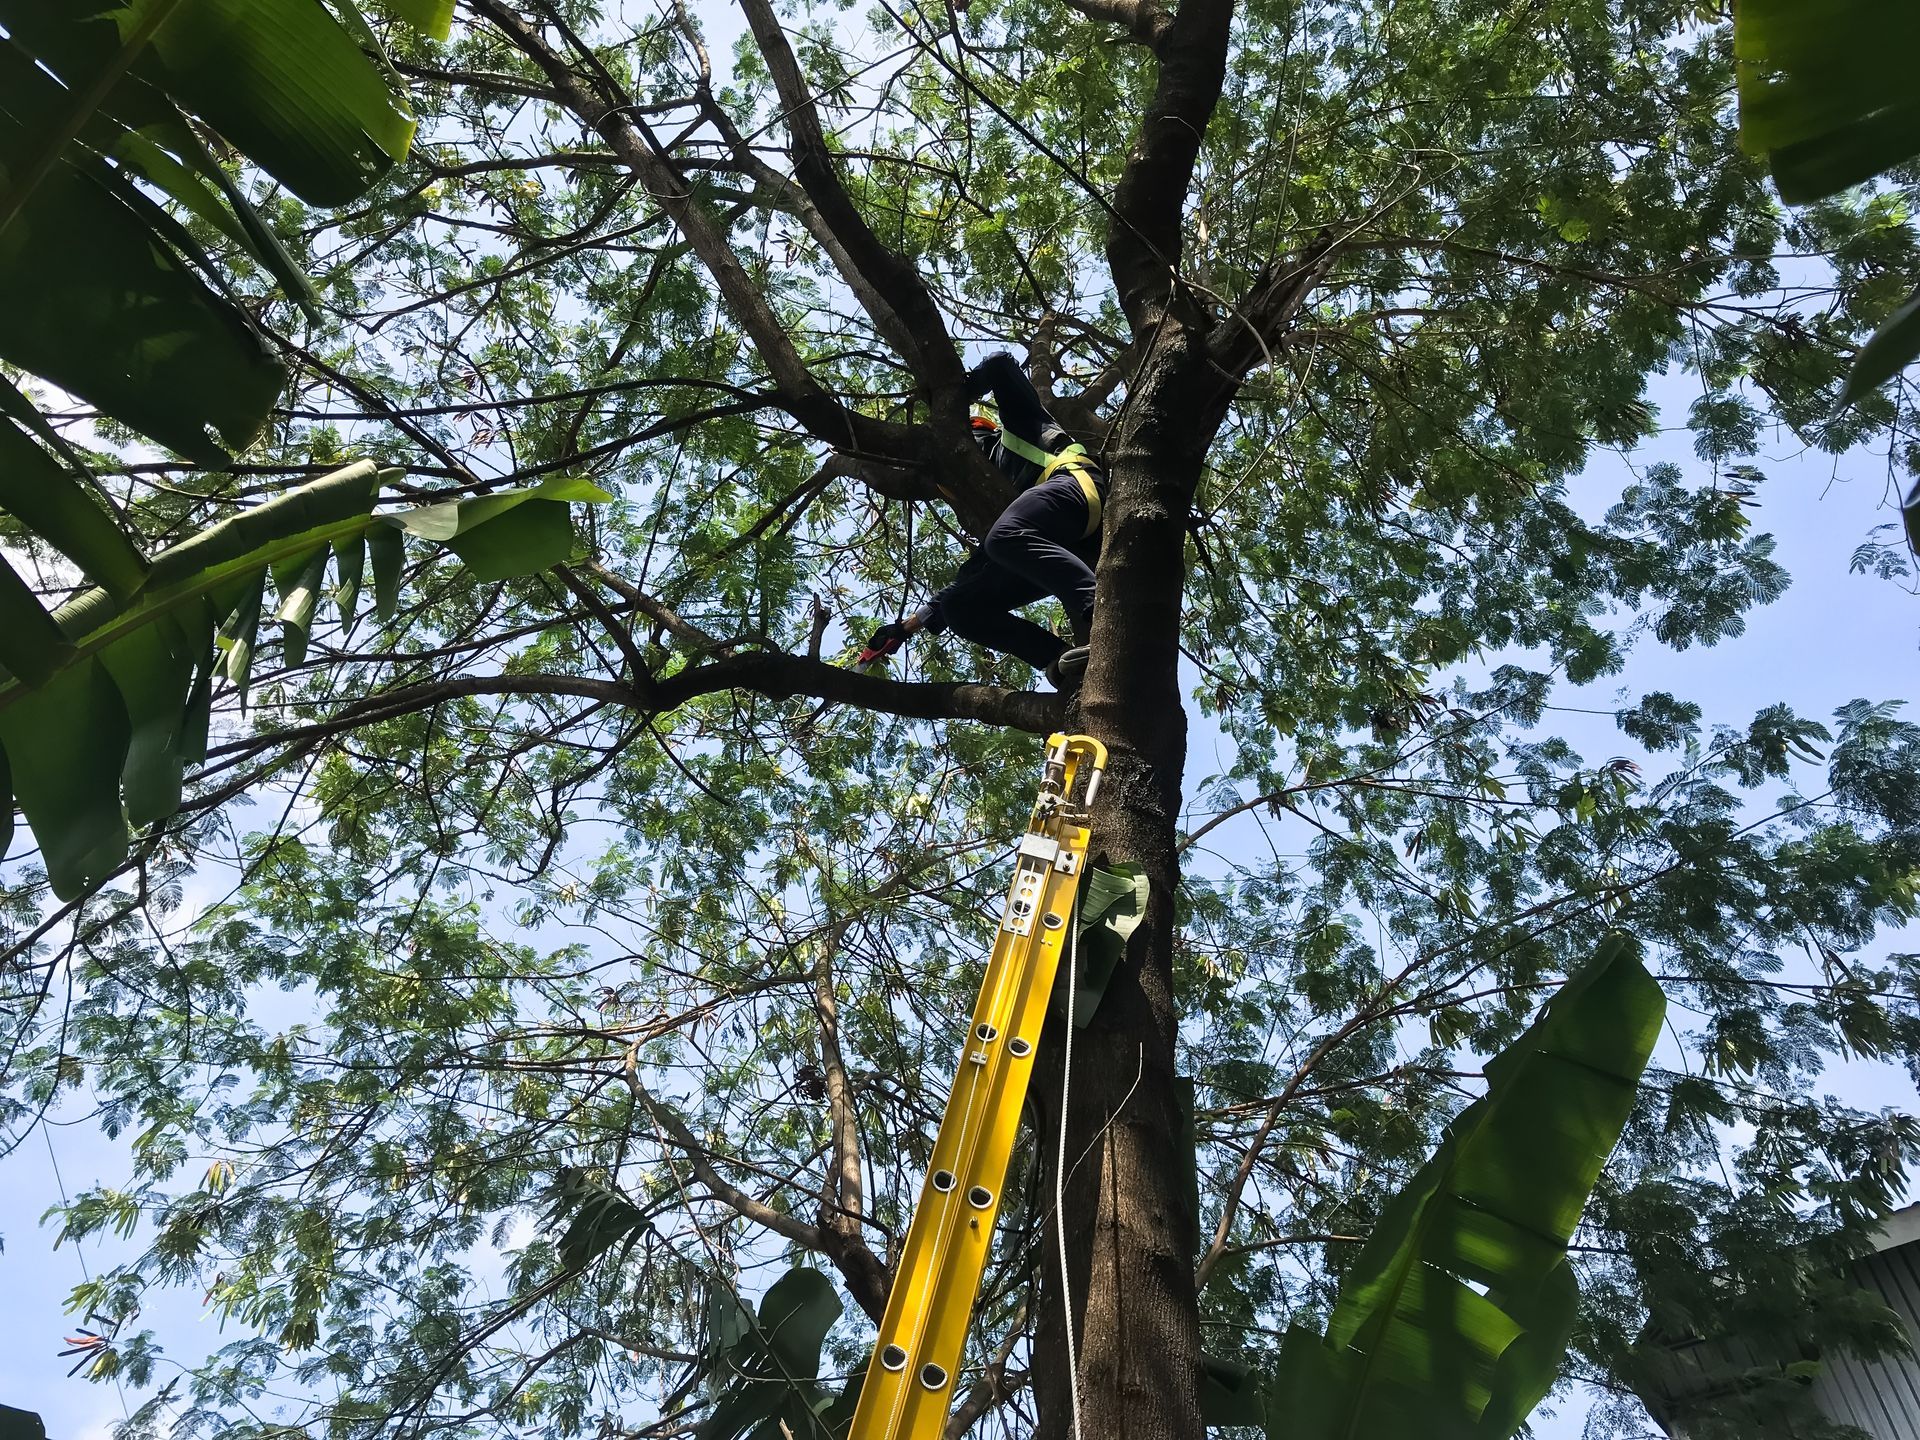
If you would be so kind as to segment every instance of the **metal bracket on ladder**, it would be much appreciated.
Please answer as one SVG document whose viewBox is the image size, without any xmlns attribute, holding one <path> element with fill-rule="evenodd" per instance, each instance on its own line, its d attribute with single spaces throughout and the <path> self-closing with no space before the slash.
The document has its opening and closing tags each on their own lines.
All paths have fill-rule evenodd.
<svg viewBox="0 0 1920 1440">
<path fill-rule="evenodd" d="M 933 1153 L 850 1431 L 849 1440 L 938 1440 L 954 1400 L 954 1389 L 1041 1029 L 1073 911 L 1089 840 L 1084 810 L 1069 803 L 1078 778 L 1085 782 L 1081 807 L 1091 804 L 1107 761 L 1106 747 L 1090 736 L 1050 736 L 1041 792 L 1017 853 L 1016 870 Z"/>
</svg>

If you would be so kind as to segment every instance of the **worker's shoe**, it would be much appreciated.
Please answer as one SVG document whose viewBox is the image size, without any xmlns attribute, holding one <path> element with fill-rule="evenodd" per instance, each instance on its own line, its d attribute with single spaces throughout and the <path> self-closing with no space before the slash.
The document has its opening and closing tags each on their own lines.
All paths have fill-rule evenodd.
<svg viewBox="0 0 1920 1440">
<path fill-rule="evenodd" d="M 1066 650 L 1053 662 L 1047 666 L 1045 673 L 1049 681 L 1056 689 L 1064 692 L 1077 690 L 1081 684 L 1089 657 L 1089 646 L 1079 645 Z"/>
</svg>

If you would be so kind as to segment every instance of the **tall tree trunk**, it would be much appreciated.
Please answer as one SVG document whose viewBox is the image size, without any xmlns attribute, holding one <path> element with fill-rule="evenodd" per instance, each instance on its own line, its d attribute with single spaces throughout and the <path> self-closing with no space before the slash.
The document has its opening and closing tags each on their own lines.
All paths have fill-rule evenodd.
<svg viewBox="0 0 1920 1440">
<path fill-rule="evenodd" d="M 1186 522 L 1209 434 L 1185 399 L 1204 370 L 1202 345 L 1170 325 L 1149 368 L 1142 370 L 1107 456 L 1111 479 L 1091 660 L 1080 702 L 1080 725 L 1111 747 L 1108 777 L 1094 813 L 1095 855 L 1143 864 L 1152 886 L 1146 915 L 1090 1024 L 1073 1036 L 1064 1214 L 1078 1349 L 1082 1436 L 1196 1440 L 1203 1432 L 1198 1407 L 1200 1352 L 1193 1269 L 1197 1220 L 1192 1211 L 1192 1155 L 1184 1147 L 1174 1072 L 1177 1016 L 1172 985 L 1177 820 L 1186 747 L 1186 721 L 1177 674 Z M 1056 1242 L 1051 1229 L 1033 1364 L 1043 1438 L 1070 1435 L 1072 1415 Z M 1037 1080 L 1044 1203 L 1051 1206 L 1059 1133 L 1062 1035 L 1055 1035 Z"/>
</svg>

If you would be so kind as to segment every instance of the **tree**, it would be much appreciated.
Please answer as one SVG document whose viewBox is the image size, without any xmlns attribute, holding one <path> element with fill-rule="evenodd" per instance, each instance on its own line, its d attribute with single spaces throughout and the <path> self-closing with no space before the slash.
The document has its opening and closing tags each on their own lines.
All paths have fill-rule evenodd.
<svg viewBox="0 0 1920 1440">
<path fill-rule="evenodd" d="M 75 1198 L 61 1232 L 138 1231 L 143 1249 L 78 1299 L 123 1324 L 99 1373 L 150 1374 L 160 1342 L 131 1319 L 150 1285 L 191 1282 L 246 1330 L 140 1422 L 217 1429 L 288 1376 L 342 1433 L 669 1431 L 700 1418 L 685 1378 L 775 1266 L 807 1256 L 871 1317 L 915 1191 L 999 877 L 992 860 L 1029 799 L 1035 736 L 1072 723 L 1113 749 L 1096 843 L 1148 877 L 1145 916 L 1075 1047 L 1064 1207 L 1088 1433 L 1197 1434 L 1204 1354 L 1269 1370 L 1286 1324 L 1324 1318 L 1356 1245 L 1506 1044 L 1616 926 L 1640 937 L 1668 994 L 1702 1016 L 1644 1090 L 1586 1228 L 1575 1372 L 1617 1389 L 1637 1373 L 1641 1331 L 1753 1324 L 1823 1301 L 1797 1328 L 1827 1344 L 1886 1338 L 1825 1276 L 1900 1191 L 1914 1125 L 1805 1098 L 1827 1057 L 1913 1050 L 1912 961 L 1874 950 L 1878 929 L 1913 915 L 1919 734 L 1889 703 L 1848 702 L 1833 730 L 1780 708 L 1714 729 L 1684 696 L 1639 695 L 1617 717 L 1640 757 L 1590 762 L 1539 728 L 1556 689 L 1621 673 L 1634 633 L 1677 648 L 1724 639 L 1787 582 L 1748 514 L 1764 494 L 1757 438 L 1775 422 L 1836 453 L 1869 438 L 1904 447 L 1904 391 L 1831 409 L 1857 342 L 1896 305 L 1915 242 L 1895 188 L 1782 215 L 1733 141 L 1727 29 L 1690 6 L 1363 6 L 1014 0 L 985 9 L 782 16 L 752 0 L 730 76 L 694 16 L 471 0 L 448 44 L 390 34 L 425 137 L 363 203 L 328 210 L 248 181 L 323 303 L 304 318 L 207 223 L 187 215 L 298 371 L 267 439 L 202 489 L 172 484 L 181 468 L 68 427 L 144 535 L 195 522 L 211 501 L 367 453 L 452 496 L 582 474 L 620 495 L 554 575 L 498 581 L 427 569 L 385 651 L 353 653 L 322 628 L 223 716 L 182 818 L 154 829 L 119 885 L 60 910 L 18 875 L 12 981 L 31 999 L 69 962 L 85 983 L 73 1007 L 22 1005 L 12 1064 L 15 1133 L 73 1083 L 91 1087 L 111 1128 L 138 1127 L 130 1183 Z M 1112 474 L 1092 665 L 1077 703 L 1032 690 L 1016 666 L 935 641 L 900 679 L 835 667 L 826 646 L 915 600 L 1005 500 L 966 438 L 961 342 L 1013 346 Z M 1049 1146 L 1033 1146 L 985 1294 L 960 1414 L 1060 1436 L 1068 1422 L 1060 1282 L 1048 1261 Z M 1598 516 L 1580 467 L 1653 433 L 1650 375 L 1695 375 L 1697 472 L 1651 468 Z M 583 1193 L 637 1216 L 604 1251 L 567 1239 Z M 1217 734 L 1223 772 L 1189 788 L 1191 724 Z M 1059 1126 L 1058 1052 L 1040 1066 L 1035 1132 Z M 240 835 L 224 793 L 275 797 L 280 813 Z M 827 1344 L 850 1369 L 865 1331 L 850 1321 Z M 1904 574 L 1901 551 L 1868 544 L 1860 563 Z"/>
</svg>

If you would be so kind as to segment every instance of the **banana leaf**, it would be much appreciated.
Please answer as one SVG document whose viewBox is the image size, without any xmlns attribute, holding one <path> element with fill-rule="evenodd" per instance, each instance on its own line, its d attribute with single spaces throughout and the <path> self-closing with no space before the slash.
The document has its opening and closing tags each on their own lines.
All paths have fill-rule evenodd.
<svg viewBox="0 0 1920 1440">
<path fill-rule="evenodd" d="M 1093 866 L 1088 873 L 1078 906 L 1076 921 L 1076 980 L 1073 997 L 1074 1029 L 1085 1029 L 1096 1013 L 1109 983 L 1124 956 L 1128 939 L 1143 919 L 1149 894 L 1149 883 L 1143 868 L 1134 862 L 1118 862 L 1110 866 Z M 1056 977 L 1055 989 L 1049 1000 L 1049 1018 L 1063 1019 L 1066 1009 L 1066 984 L 1069 967 L 1063 963 Z"/>
<path fill-rule="evenodd" d="M 0 677 L 0 743 L 18 807 L 39 843 L 49 882 L 61 899 L 75 899 L 108 878 L 127 858 L 128 824 L 151 825 L 178 810 L 186 768 L 202 759 L 215 674 L 244 692 L 258 646 L 257 629 L 269 580 L 275 587 L 285 663 L 301 664 L 331 559 L 342 581 L 334 593 L 340 618 L 348 621 L 366 549 L 374 548 L 376 577 L 397 591 L 405 535 L 418 511 L 373 514 L 383 471 L 363 460 L 208 528 L 138 566 L 144 576 L 129 593 L 93 588 L 48 615 L 26 591 L 25 608 L 0 629 L 0 651 L 10 672 Z M 553 482 L 535 489 L 502 493 L 487 507 L 434 506 L 430 528 L 449 549 L 482 536 L 489 580 L 534 572 L 571 549 L 570 502 L 607 500 L 606 493 L 580 482 Z M 530 541 L 513 533 L 529 515 L 539 517 Z M 551 543 L 556 511 L 566 544 Z M 6 610 L 5 576 L 0 576 L 0 611 Z"/>
<path fill-rule="evenodd" d="M 1553 1385 L 1574 1323 L 1577 1287 L 1565 1250 L 1601 1168 L 1625 1123 L 1664 1011 L 1664 1000 L 1627 937 L 1616 936 L 1569 982 L 1519 1040 L 1487 1065 L 1488 1091 L 1455 1119 L 1435 1153 L 1385 1209 L 1343 1284 L 1325 1338 L 1300 1325 L 1289 1331 L 1267 1399 L 1268 1434 L 1290 1440 L 1340 1440 L 1403 1433 L 1443 1440 L 1506 1440 Z"/>
<path fill-rule="evenodd" d="M 317 0 L 104 0 L 72 5 L 0 0 L 0 357 L 46 379 L 190 459 L 214 465 L 256 436 L 285 381 L 285 371 L 227 290 L 227 277 L 133 176 L 225 235 L 310 312 L 318 306 L 310 283 L 196 131 L 200 126 L 312 204 L 343 204 L 362 193 L 406 153 L 415 127 L 405 96 L 352 0 L 337 0 L 338 14 Z M 451 11 L 441 0 L 406 0 L 390 8 L 395 17 L 444 38 Z"/>
<path fill-rule="evenodd" d="M 1742 146 L 1765 156 L 1783 200 L 1802 205 L 1864 182 L 1920 154 L 1920 99 L 1915 98 L 1910 58 L 1920 41 L 1920 11 L 1904 0 L 1831 0 L 1816 6 L 1801 0 L 1741 0 L 1734 13 L 1734 50 L 1737 65 Z M 1843 388 L 1839 404 L 1847 405 L 1893 376 L 1920 353 L 1920 291 L 1864 345 Z"/>
<path fill-rule="evenodd" d="M 846 1394 L 833 1396 L 820 1385 L 821 1347 L 843 1308 L 831 1281 L 818 1270 L 797 1266 L 772 1284 L 756 1313 L 733 1295 L 724 1296 L 721 1308 L 732 1340 L 711 1346 L 700 1368 L 719 1384 L 719 1394 L 710 1412 L 695 1431 L 696 1440 L 777 1440 L 829 1440 L 852 1417 Z"/>
<path fill-rule="evenodd" d="M 556 1248 L 562 1267 L 576 1273 L 615 1245 L 624 1241 L 631 1244 L 648 1223 L 644 1214 L 619 1190 L 582 1167 L 566 1166 L 558 1172 L 551 1194 L 553 1199 L 544 1221 L 550 1227 L 567 1222 Z"/>
</svg>

